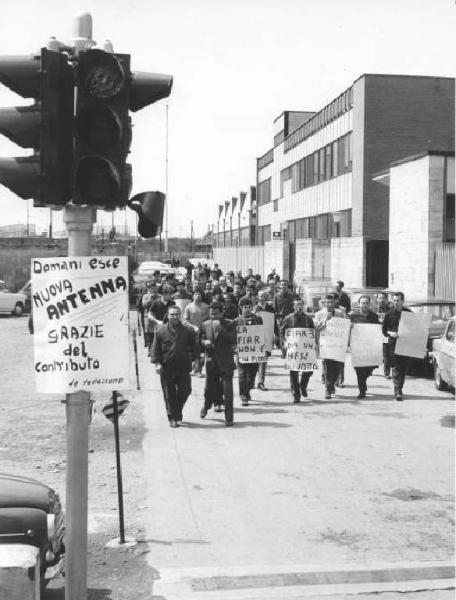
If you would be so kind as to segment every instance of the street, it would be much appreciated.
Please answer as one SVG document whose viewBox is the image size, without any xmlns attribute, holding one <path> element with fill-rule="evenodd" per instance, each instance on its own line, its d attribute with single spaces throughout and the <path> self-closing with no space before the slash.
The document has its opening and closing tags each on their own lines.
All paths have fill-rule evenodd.
<svg viewBox="0 0 456 600">
<path fill-rule="evenodd" d="M 141 541 L 130 553 L 103 549 L 103 544 L 116 536 L 116 491 L 111 426 L 97 409 L 92 422 L 89 485 L 89 598 L 231 599 L 236 598 L 311 598 L 312 594 L 339 597 L 385 591 L 385 598 L 395 598 L 394 592 L 418 590 L 416 598 L 450 598 L 454 541 L 454 396 L 436 391 L 432 379 L 406 377 L 403 403 L 393 400 L 392 385 L 377 370 L 368 381 L 368 398 L 358 401 L 353 368 L 346 364 L 346 385 L 330 400 L 326 400 L 318 371 L 310 380 L 308 401 L 293 405 L 283 361 L 275 349 L 266 376 L 267 391 L 253 390 L 251 406 L 240 408 L 235 377 L 235 427 L 225 428 L 223 415 L 210 411 L 205 420 L 200 419 L 204 378 L 192 377 L 193 392 L 185 408 L 183 425 L 175 430 L 168 427 L 160 386 L 139 337 L 141 391 L 124 392 L 133 403 L 120 422 L 127 532 Z M 65 444 L 64 411 L 58 396 L 35 394 L 32 370 L 32 346 L 25 318 L 0 318 L 0 336 L 5 345 L 1 373 L 2 420 L 1 425 L 3 470 L 40 478 L 65 495 Z M 106 563 L 118 552 L 127 566 L 117 573 L 111 568 L 100 592 Z M 53 583 L 45 598 L 57 599 L 62 579 Z M 141 574 L 130 587 L 125 582 L 141 562 Z M 97 394 L 95 408 L 107 400 L 107 394 Z"/>
</svg>

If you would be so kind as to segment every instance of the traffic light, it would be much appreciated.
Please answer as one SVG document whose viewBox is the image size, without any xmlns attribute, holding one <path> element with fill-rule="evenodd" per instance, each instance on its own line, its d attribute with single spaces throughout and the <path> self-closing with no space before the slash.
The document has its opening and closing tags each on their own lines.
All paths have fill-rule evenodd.
<svg viewBox="0 0 456 600">
<path fill-rule="evenodd" d="M 35 152 L 33 156 L 9 158 L 0 158 L 0 183 L 25 200 L 33 197 L 35 207 L 50 206 L 61 207 L 71 199 L 73 158 L 73 115 L 74 81 L 73 69 L 66 55 L 43 48 L 39 56 L 27 55 L 0 57 L 0 82 L 16 93 L 25 98 L 31 98 L 36 102 L 31 106 L 0 108 L 0 132 L 14 142 L 24 148 L 32 148 Z"/>
<path fill-rule="evenodd" d="M 79 53 L 77 69 L 77 85 L 75 145 L 74 204 L 85 204 L 98 208 L 113 210 L 117 207 L 126 206 L 131 187 L 131 169 L 126 161 L 131 142 L 131 123 L 129 115 L 130 69 L 130 55 L 112 54 L 96 48 Z"/>
<path fill-rule="evenodd" d="M 75 147 L 74 202 L 108 210 L 125 207 L 128 203 L 132 182 L 131 165 L 126 162 L 132 138 L 131 118 L 128 111 L 136 111 L 170 95 L 172 76 L 140 72 L 132 73 L 130 69 L 130 54 L 114 54 L 98 49 L 91 49 L 79 53 L 76 80 L 77 85 Z"/>
<path fill-rule="evenodd" d="M 144 192 L 136 195 L 131 198 L 128 204 L 130 208 L 138 213 L 138 233 L 144 238 L 150 238 L 155 237 L 161 232 L 165 202 L 165 195 L 161 192 L 155 191 L 153 192 Z"/>
</svg>

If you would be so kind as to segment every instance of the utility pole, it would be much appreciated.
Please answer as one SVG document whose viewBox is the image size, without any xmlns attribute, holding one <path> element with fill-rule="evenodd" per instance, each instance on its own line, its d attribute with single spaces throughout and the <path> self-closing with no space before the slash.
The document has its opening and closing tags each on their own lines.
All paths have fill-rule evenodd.
<svg viewBox="0 0 456 600">
<path fill-rule="evenodd" d="M 91 404 L 90 392 L 80 391 L 66 396 L 67 443 L 66 447 L 67 461 L 66 490 L 66 557 L 65 596 L 66 600 L 87 600 L 87 551 L 88 507 L 88 438 Z M 76 206 L 68 204 L 64 208 L 64 220 L 68 235 L 68 256 L 89 256 L 91 252 L 90 239 L 93 224 L 96 220 L 96 210 L 89 206 Z M 75 54 L 92 47 L 92 16 L 88 13 L 83 13 L 74 18 L 73 29 Z"/>
<path fill-rule="evenodd" d="M 168 195 L 168 133 L 169 129 L 168 124 L 168 104 L 166 104 L 166 136 L 165 159 L 165 198 L 166 196 L 165 205 L 165 233 L 164 248 L 166 257 L 168 253 L 168 202 L 169 204 Z M 161 242 L 160 243 L 160 252 L 161 250 Z M 159 239 L 161 240 L 161 235 Z"/>
</svg>

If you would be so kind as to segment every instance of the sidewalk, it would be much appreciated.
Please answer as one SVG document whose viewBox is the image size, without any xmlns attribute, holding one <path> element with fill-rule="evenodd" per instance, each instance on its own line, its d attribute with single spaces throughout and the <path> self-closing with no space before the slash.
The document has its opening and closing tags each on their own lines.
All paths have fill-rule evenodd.
<svg viewBox="0 0 456 600">
<path fill-rule="evenodd" d="M 184 425 L 176 430 L 168 427 L 159 380 L 140 346 L 140 370 L 143 390 L 140 394 L 147 430 L 143 443 L 148 490 L 148 508 L 145 512 L 149 565 L 172 581 L 189 578 L 194 567 L 200 575 L 228 575 L 240 569 L 246 574 L 293 572 L 295 566 L 316 572 L 399 564 L 414 567 L 452 564 L 453 546 L 454 430 L 447 426 L 454 414 L 454 400 L 450 394 L 436 392 L 431 380 L 406 379 L 404 403 L 392 401 L 392 384 L 378 374 L 371 377 L 368 398 L 357 402 L 354 370 L 346 366 L 346 385 L 335 398 L 325 401 L 319 373 L 314 374 L 309 384 L 309 401 L 294 406 L 288 387 L 288 375 L 276 350 L 266 376 L 267 392 L 252 391 L 253 404 L 246 408 L 240 407 L 235 378 L 235 427 L 226 429 L 222 414 L 210 412 L 204 421 L 199 417 L 204 379 L 192 377 L 193 391 L 184 411 Z M 202 597 L 212 600 L 207 590 Z"/>
</svg>

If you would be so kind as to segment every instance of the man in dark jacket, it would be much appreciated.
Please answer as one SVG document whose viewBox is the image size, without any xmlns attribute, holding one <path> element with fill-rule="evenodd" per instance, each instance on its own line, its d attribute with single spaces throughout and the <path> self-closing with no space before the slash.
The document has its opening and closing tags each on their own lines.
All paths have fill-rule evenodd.
<svg viewBox="0 0 456 600">
<path fill-rule="evenodd" d="M 289 284 L 287 280 L 283 279 L 280 282 L 280 290 L 274 295 L 273 302 L 273 306 L 276 317 L 277 329 L 279 332 L 280 330 L 282 322 L 285 317 L 293 312 L 293 300 L 299 297 L 289 290 Z M 282 345 L 282 357 L 285 357 L 285 350 Z"/>
<path fill-rule="evenodd" d="M 191 392 L 191 378 L 192 360 L 196 369 L 196 367 L 200 352 L 196 331 L 191 327 L 181 323 L 181 310 L 176 306 L 171 306 L 168 310 L 168 322 L 158 327 L 155 334 L 151 352 L 151 362 L 156 364 L 156 372 L 160 374 L 161 383 L 169 422 L 171 427 L 177 427 L 181 424 L 183 407 Z"/>
<path fill-rule="evenodd" d="M 255 380 L 258 371 L 259 363 L 242 363 L 238 361 L 239 392 L 242 406 L 248 406 L 249 401 L 251 401 L 250 391 L 254 388 Z M 242 314 L 234 322 L 236 326 L 255 325 L 262 325 L 263 321 L 261 317 L 252 312 L 253 306 L 251 301 L 249 298 L 242 306 Z"/>
<path fill-rule="evenodd" d="M 370 297 L 367 295 L 362 295 L 359 299 L 359 311 L 350 314 L 350 319 L 353 324 L 360 323 L 379 324 L 378 315 L 370 309 Z M 367 386 L 367 379 L 378 365 L 372 365 L 374 366 L 354 367 L 356 372 L 359 391 L 358 399 L 366 398 Z"/>
<path fill-rule="evenodd" d="M 227 427 L 233 425 L 233 380 L 234 366 L 233 352 L 236 342 L 236 328 L 233 322 L 224 318 L 222 307 L 219 303 L 214 303 L 209 308 L 209 319 L 204 322 L 201 327 L 200 340 L 201 346 L 205 349 L 206 359 L 206 376 L 204 392 L 204 403 L 200 413 L 201 418 L 205 418 L 209 409 L 214 405 L 217 412 L 221 411 L 221 405 L 225 405 L 225 423 Z"/>
<path fill-rule="evenodd" d="M 393 309 L 386 313 L 382 326 L 383 335 L 388 338 L 388 342 L 392 360 L 392 376 L 394 387 L 394 393 L 396 401 L 403 401 L 402 389 L 405 379 L 408 363 L 408 357 L 395 354 L 396 341 L 399 336 L 398 331 L 402 311 L 412 312 L 409 309 L 404 307 L 404 296 L 403 292 L 395 292 L 393 295 Z"/>
<path fill-rule="evenodd" d="M 286 329 L 297 328 L 305 328 L 316 329 L 312 318 L 304 312 L 304 303 L 302 299 L 298 298 L 293 301 L 293 312 L 285 317 L 281 323 L 280 334 L 282 345 L 286 351 L 285 342 L 285 333 Z M 290 370 L 289 374 L 290 380 L 290 386 L 294 403 L 299 403 L 301 395 L 307 399 L 307 389 L 309 380 L 313 373 L 312 371 L 302 371 L 300 381 L 299 378 L 299 371 L 294 371 Z"/>
</svg>

